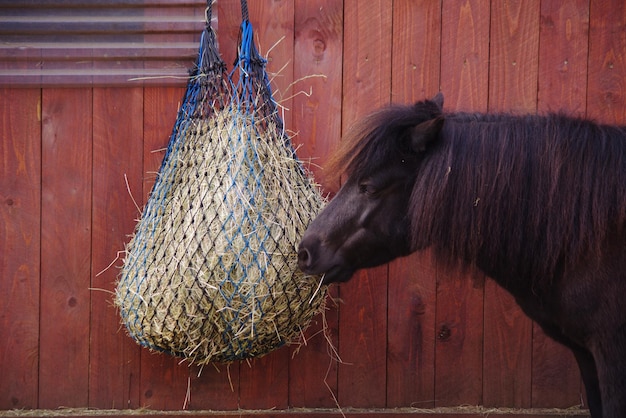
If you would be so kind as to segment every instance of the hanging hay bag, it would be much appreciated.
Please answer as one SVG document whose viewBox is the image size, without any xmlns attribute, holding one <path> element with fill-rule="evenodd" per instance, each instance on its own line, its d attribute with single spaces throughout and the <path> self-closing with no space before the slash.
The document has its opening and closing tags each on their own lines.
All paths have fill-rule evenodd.
<svg viewBox="0 0 626 418">
<path fill-rule="evenodd" d="M 296 247 L 309 222 L 322 208 L 324 201 L 298 159 L 284 130 L 269 88 L 263 61 L 254 48 L 250 23 L 244 17 L 237 68 L 229 75 L 217 52 L 214 33 L 208 25 L 203 33 L 196 67 L 192 73 L 155 185 L 127 248 L 123 266 L 116 289 L 115 302 L 128 333 L 141 345 L 183 357 L 197 364 L 224 362 L 260 356 L 301 336 L 303 330 L 324 305 L 325 289 L 319 287 L 321 277 L 304 275 L 298 268 Z"/>
</svg>

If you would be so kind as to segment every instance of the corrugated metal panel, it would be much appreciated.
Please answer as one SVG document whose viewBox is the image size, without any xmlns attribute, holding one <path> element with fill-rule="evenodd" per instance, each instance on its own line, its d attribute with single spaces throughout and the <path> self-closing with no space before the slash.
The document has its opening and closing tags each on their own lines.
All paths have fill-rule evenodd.
<svg viewBox="0 0 626 418">
<path fill-rule="evenodd" d="M 0 85 L 24 86 L 47 85 L 73 86 L 88 85 L 132 85 L 153 84 L 168 85 L 185 83 L 189 68 L 193 66 L 197 52 L 200 34 L 205 24 L 206 0 L 0 0 Z M 213 16 L 213 26 L 217 23 Z"/>
</svg>

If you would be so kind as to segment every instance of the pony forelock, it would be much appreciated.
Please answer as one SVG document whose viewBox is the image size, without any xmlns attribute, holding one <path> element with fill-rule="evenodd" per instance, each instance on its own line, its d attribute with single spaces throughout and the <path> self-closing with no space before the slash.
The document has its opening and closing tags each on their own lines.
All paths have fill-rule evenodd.
<svg viewBox="0 0 626 418">
<path fill-rule="evenodd" d="M 407 129 L 424 121 L 441 115 L 441 111 L 435 102 L 427 100 L 411 106 L 395 105 L 384 107 L 357 121 L 344 136 L 324 167 L 326 177 L 330 183 L 339 183 L 339 178 L 343 175 L 362 174 L 372 167 L 380 163 L 384 163 L 390 151 L 397 148 Z"/>
</svg>

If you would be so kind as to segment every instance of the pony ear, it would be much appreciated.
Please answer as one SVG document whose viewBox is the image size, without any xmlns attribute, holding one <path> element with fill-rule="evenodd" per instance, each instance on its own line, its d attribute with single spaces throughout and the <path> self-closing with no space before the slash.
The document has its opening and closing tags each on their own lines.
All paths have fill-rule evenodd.
<svg viewBox="0 0 626 418">
<path fill-rule="evenodd" d="M 431 119 L 421 123 L 411 128 L 410 135 L 410 145 L 412 150 L 417 153 L 424 152 L 429 144 L 438 138 L 440 132 L 444 122 L 444 117 L 436 117 L 438 118 Z"/>
<path fill-rule="evenodd" d="M 430 100 L 440 109 L 438 110 L 443 111 L 444 97 L 442 92 L 440 91 Z"/>
</svg>

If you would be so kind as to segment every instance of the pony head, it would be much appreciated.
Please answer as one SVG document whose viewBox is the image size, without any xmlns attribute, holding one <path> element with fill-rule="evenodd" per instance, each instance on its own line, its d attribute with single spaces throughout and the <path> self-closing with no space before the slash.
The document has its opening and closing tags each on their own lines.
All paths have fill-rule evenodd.
<svg viewBox="0 0 626 418">
<path fill-rule="evenodd" d="M 416 250 L 411 243 L 411 221 L 407 212 L 419 165 L 437 140 L 444 121 L 442 112 L 443 96 L 439 93 L 431 100 L 419 102 L 412 106 L 393 106 L 381 109 L 363 120 L 350 130 L 325 169 L 335 176 L 345 175 L 345 181 L 337 194 L 309 226 L 299 246 L 298 259 L 300 269 L 309 274 L 324 274 L 324 283 L 344 282 L 350 279 L 356 270 L 380 265 Z"/>
</svg>

